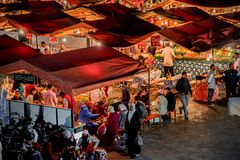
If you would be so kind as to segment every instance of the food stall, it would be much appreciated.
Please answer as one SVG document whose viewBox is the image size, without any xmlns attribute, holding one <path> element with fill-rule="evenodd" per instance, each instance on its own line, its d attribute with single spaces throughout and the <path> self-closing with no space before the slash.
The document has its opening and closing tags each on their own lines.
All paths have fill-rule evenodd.
<svg viewBox="0 0 240 160">
<path fill-rule="evenodd" d="M 57 54 L 49 56 L 43 56 L 36 58 L 28 60 L 20 60 L 13 63 L 4 65 L 0 67 L 0 73 L 10 73 L 17 72 L 20 70 L 24 70 L 53 85 L 60 90 L 64 92 L 73 96 L 76 96 L 80 94 L 85 93 L 94 89 L 118 83 L 132 78 L 134 74 L 146 71 L 147 69 L 146 67 L 137 61 L 117 51 L 110 47 L 104 46 L 96 46 L 98 47 L 93 47 L 70 51 L 61 54 Z M 50 119 L 57 123 L 64 123 L 71 124 L 67 126 L 76 132 L 76 131 L 83 126 L 77 122 L 74 122 L 74 115 L 72 110 L 60 108 L 51 108 L 50 106 L 51 113 L 55 112 L 58 119 Z M 45 107 L 38 107 L 36 108 L 45 110 Z M 26 112 L 20 109 L 25 117 Z M 39 105 L 31 105 L 30 103 L 30 108 Z M 24 103 L 23 106 L 24 110 L 29 107 L 24 107 Z M 69 116 L 60 115 L 64 113 Z M 44 117 L 49 118 L 49 116 L 44 115 Z M 10 112 L 13 109 L 9 109 Z M 46 112 L 44 110 L 43 114 Z M 62 119 L 61 117 L 66 117 Z"/>
</svg>

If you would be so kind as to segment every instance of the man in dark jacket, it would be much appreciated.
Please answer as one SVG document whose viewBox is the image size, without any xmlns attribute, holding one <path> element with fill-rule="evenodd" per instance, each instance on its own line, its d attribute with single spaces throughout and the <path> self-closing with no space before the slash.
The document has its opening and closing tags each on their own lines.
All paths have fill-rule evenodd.
<svg viewBox="0 0 240 160">
<path fill-rule="evenodd" d="M 164 91 L 165 95 L 166 99 L 167 97 L 168 102 L 168 106 L 167 107 L 168 111 L 174 111 L 175 110 L 176 102 L 176 98 L 172 91 L 171 92 L 171 88 L 170 87 L 167 87 L 167 89 L 166 87 Z"/>
<path fill-rule="evenodd" d="M 180 111 L 180 114 L 182 114 L 182 110 L 184 110 L 184 114 L 185 120 L 188 120 L 188 94 L 190 93 L 192 97 L 192 92 L 190 84 L 188 79 L 187 78 L 187 74 L 184 70 L 184 72 L 182 72 L 182 78 L 178 80 L 177 84 L 176 85 L 176 89 L 179 93 L 181 102 L 182 103 L 182 107 L 179 107 Z"/>
<path fill-rule="evenodd" d="M 141 97 L 137 96 L 134 97 L 135 103 L 135 108 L 138 113 L 139 113 L 140 119 L 145 119 L 147 117 L 148 111 L 146 109 L 145 104 L 141 101 Z"/>
<path fill-rule="evenodd" d="M 234 67 L 233 63 L 230 63 L 229 65 L 229 69 L 225 71 L 223 75 L 226 87 L 226 94 L 227 98 L 231 97 L 232 96 L 236 96 L 236 94 L 237 84 L 239 79 L 238 75 L 238 71 L 234 69 Z"/>
</svg>

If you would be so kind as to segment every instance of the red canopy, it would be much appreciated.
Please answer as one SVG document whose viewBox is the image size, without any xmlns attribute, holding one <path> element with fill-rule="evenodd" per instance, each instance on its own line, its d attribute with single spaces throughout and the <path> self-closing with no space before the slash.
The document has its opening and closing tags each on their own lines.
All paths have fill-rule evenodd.
<svg viewBox="0 0 240 160">
<path fill-rule="evenodd" d="M 240 5 L 240 1 L 238 0 L 177 0 L 177 1 L 185 3 L 199 6 L 214 7 L 230 7 L 238 5 Z"/>
<path fill-rule="evenodd" d="M 193 21 L 202 20 L 208 18 L 210 15 L 207 13 L 198 8 L 194 7 L 184 7 L 178 8 L 164 9 L 161 7 L 154 9 L 155 12 L 165 16 L 171 18 L 184 21 Z"/>
<path fill-rule="evenodd" d="M 194 22 L 190 23 L 177 27 L 171 28 L 167 28 L 159 32 L 160 34 L 169 39 L 189 49 L 197 52 L 206 51 L 215 46 L 225 44 L 232 41 L 232 40 L 237 39 L 240 37 L 240 29 L 236 27 L 231 24 L 217 19 L 212 17 L 208 18 L 209 19 Z"/>
<path fill-rule="evenodd" d="M 120 15 L 129 14 L 133 13 L 135 11 L 125 6 L 118 3 L 108 3 L 106 4 L 102 4 L 90 6 L 89 8 L 95 12 L 103 15 L 109 17 L 115 17 Z"/>
<path fill-rule="evenodd" d="M 101 46 L 97 47 L 93 47 L 81 49 L 70 51 L 64 53 L 41 57 L 28 60 L 23 60 L 1 67 L 0 68 L 0 73 L 7 73 L 16 71 L 21 70 L 25 70 L 38 77 L 45 80 L 54 85 L 63 91 L 67 93 L 75 95 L 89 91 L 96 88 L 109 85 L 123 81 L 131 78 L 135 74 L 146 70 L 146 67 L 137 61 L 109 47 L 105 46 Z"/>
<path fill-rule="evenodd" d="M 232 12 L 234 13 L 230 13 L 219 15 L 222 17 L 234 22 L 240 22 L 240 12 Z"/>
<path fill-rule="evenodd" d="M 6 35 L 2 35 L 1 37 L 0 35 L 0 66 L 2 66 L 19 60 L 24 59 L 33 58 L 41 56 L 37 50 L 35 50 L 32 48 Z"/>
<path fill-rule="evenodd" d="M 18 28 L 18 27 L 33 33 L 40 35 L 53 34 L 51 33 L 79 24 L 81 21 L 79 19 L 72 17 L 67 14 L 58 10 L 53 10 L 51 7 L 48 12 L 44 11 L 31 13 L 32 14 L 17 15 L 7 16 L 7 20 L 8 19 L 10 24 Z"/>
<path fill-rule="evenodd" d="M 100 42 L 105 45 L 113 47 L 128 47 L 132 45 L 134 45 L 144 40 L 153 34 L 155 33 L 150 33 L 143 36 L 129 36 L 119 35 L 111 33 L 98 30 L 94 33 L 89 34 L 91 37 L 92 38 L 99 42 Z"/>
<path fill-rule="evenodd" d="M 112 34 L 116 34 L 128 36 L 143 36 L 150 33 L 155 32 L 160 30 L 160 28 L 156 26 L 141 19 L 131 15 L 124 15 L 113 18 L 107 18 L 102 20 L 90 21 L 84 22 L 91 26 L 100 30 L 101 30 L 112 33 Z"/>
</svg>

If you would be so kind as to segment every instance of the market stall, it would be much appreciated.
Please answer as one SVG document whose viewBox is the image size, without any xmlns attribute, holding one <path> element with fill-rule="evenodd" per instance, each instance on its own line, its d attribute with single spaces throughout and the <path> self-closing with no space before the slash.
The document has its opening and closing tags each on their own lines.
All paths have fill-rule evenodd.
<svg viewBox="0 0 240 160">
<path fill-rule="evenodd" d="M 109 47 L 103 46 L 93 47 L 71 51 L 60 54 L 53 55 L 49 56 L 44 56 L 28 60 L 22 60 L 0 67 L 0 73 L 8 73 L 17 72 L 20 70 L 24 70 L 52 84 L 60 90 L 73 96 L 90 91 L 94 89 L 124 81 L 125 80 L 131 79 L 134 74 L 145 71 L 147 70 L 145 66 L 125 55 Z"/>
</svg>

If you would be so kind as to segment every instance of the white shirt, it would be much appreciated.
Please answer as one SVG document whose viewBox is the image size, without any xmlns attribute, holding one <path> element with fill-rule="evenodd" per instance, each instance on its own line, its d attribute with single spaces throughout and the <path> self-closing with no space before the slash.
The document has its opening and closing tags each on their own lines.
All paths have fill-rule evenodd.
<svg viewBox="0 0 240 160">
<path fill-rule="evenodd" d="M 63 108 L 68 108 L 68 100 L 65 98 L 63 98 Z"/>
<path fill-rule="evenodd" d="M 31 103 L 33 103 L 33 95 L 29 94 L 28 95 L 26 99 L 26 102 Z"/>
<path fill-rule="evenodd" d="M 162 52 L 164 59 L 163 65 L 166 66 L 173 66 L 173 57 L 175 57 L 175 54 L 173 49 L 168 46 L 164 48 Z"/>
<path fill-rule="evenodd" d="M 47 49 L 50 53 L 49 47 L 47 46 L 44 47 L 40 46 L 40 52 L 44 54 L 45 54 L 45 49 Z"/>
</svg>

